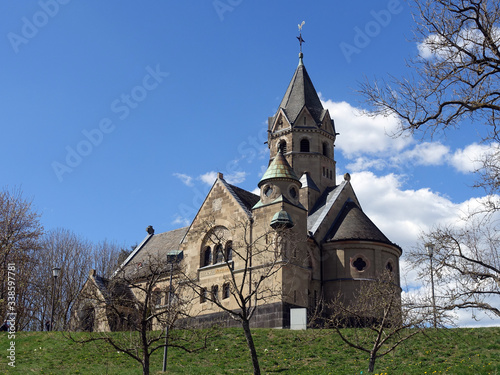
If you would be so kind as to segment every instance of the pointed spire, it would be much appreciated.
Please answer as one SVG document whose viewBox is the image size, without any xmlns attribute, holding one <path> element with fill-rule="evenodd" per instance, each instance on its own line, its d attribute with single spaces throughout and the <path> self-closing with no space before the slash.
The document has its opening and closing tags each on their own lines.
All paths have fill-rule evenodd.
<svg viewBox="0 0 500 375">
<path fill-rule="evenodd" d="M 318 95 L 302 61 L 302 57 L 299 54 L 299 64 L 295 72 L 284 96 L 280 104 L 280 108 L 284 110 L 288 118 L 293 124 L 297 119 L 304 106 L 307 108 L 317 123 L 321 123 L 321 116 L 324 110 Z"/>
</svg>

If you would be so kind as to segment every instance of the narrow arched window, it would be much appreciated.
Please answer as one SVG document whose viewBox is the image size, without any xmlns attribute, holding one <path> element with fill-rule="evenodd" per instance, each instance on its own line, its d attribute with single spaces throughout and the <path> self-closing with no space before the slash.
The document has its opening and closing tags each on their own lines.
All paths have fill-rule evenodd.
<svg viewBox="0 0 500 375">
<path fill-rule="evenodd" d="M 225 254 L 226 260 L 227 262 L 231 261 L 233 256 L 232 241 L 228 241 L 226 245 Z"/>
<path fill-rule="evenodd" d="M 278 152 L 283 153 L 281 154 L 285 154 L 287 151 L 287 145 L 286 141 L 282 140 L 281 140 L 278 145 Z"/>
<path fill-rule="evenodd" d="M 159 307 L 162 303 L 161 303 L 162 298 L 162 294 L 159 288 L 156 288 L 153 292 L 152 301 L 153 299 L 153 304 L 155 307 Z"/>
<path fill-rule="evenodd" d="M 224 255 L 223 248 L 221 244 L 218 244 L 215 249 L 215 251 L 214 264 L 221 263 L 224 261 Z"/>
<path fill-rule="evenodd" d="M 307 139 L 302 139 L 300 142 L 300 152 L 308 152 L 310 151 L 310 147 L 309 140 Z"/>
<path fill-rule="evenodd" d="M 323 155 L 327 157 L 329 156 L 328 149 L 328 145 L 325 141 L 323 144 Z"/>
<path fill-rule="evenodd" d="M 229 283 L 225 283 L 223 284 L 222 299 L 226 299 L 229 298 L 230 294 L 230 285 Z"/>
<path fill-rule="evenodd" d="M 217 301 L 218 299 L 218 285 L 213 285 L 212 288 L 211 293 L 211 297 L 212 301 Z"/>
<path fill-rule="evenodd" d="M 211 264 L 212 262 L 212 254 L 210 246 L 207 246 L 204 251 L 204 257 L 203 266 L 207 266 Z"/>
</svg>

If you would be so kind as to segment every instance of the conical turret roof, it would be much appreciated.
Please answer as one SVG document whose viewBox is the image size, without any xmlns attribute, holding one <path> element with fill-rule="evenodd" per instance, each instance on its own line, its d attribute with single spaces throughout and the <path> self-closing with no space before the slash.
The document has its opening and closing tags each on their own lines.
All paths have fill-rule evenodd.
<svg viewBox="0 0 500 375">
<path fill-rule="evenodd" d="M 264 174 L 258 185 L 259 187 L 263 185 L 267 180 L 274 179 L 289 179 L 294 180 L 300 183 L 300 181 L 296 174 L 281 152 L 278 152 L 276 156 L 270 164 L 268 168 Z"/>
</svg>

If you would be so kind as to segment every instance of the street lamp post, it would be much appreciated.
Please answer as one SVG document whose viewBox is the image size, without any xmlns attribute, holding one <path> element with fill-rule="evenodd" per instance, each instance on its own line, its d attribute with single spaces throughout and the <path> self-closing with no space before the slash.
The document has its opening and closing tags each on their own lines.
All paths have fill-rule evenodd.
<svg viewBox="0 0 500 375">
<path fill-rule="evenodd" d="M 425 247 L 430 259 L 430 265 L 431 287 L 432 295 L 433 317 L 433 322 L 434 328 L 437 328 L 436 305 L 435 300 L 434 279 L 433 276 L 433 263 L 434 245 L 433 243 L 429 243 L 425 245 Z"/>
<path fill-rule="evenodd" d="M 61 268 L 55 267 L 52 270 L 53 279 L 52 298 L 51 314 L 50 319 L 49 331 L 52 331 L 53 329 L 54 306 L 55 304 L 55 293 L 56 281 L 57 277 L 59 277 Z"/>
<path fill-rule="evenodd" d="M 168 344 L 169 332 L 169 327 L 170 323 L 168 318 L 167 322 L 165 329 L 165 344 L 164 349 L 163 366 L 162 371 L 164 372 L 166 371 L 167 361 Z M 171 261 L 169 264 L 168 262 L 168 267 L 170 271 L 169 281 L 168 298 L 168 308 L 167 313 L 170 318 L 171 296 L 172 282 L 173 264 Z"/>
</svg>

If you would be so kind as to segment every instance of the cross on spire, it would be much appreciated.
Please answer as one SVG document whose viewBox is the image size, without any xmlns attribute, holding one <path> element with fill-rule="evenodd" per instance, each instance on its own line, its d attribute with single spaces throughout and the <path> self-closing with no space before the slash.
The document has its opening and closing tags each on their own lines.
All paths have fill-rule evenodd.
<svg viewBox="0 0 500 375">
<path fill-rule="evenodd" d="M 296 38 L 299 40 L 300 48 L 300 53 L 302 53 L 302 43 L 303 43 L 306 41 L 302 38 L 301 33 L 302 27 L 304 26 L 305 22 L 303 20 L 301 24 L 298 24 L 299 34 L 300 35 Z"/>
</svg>

